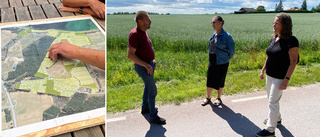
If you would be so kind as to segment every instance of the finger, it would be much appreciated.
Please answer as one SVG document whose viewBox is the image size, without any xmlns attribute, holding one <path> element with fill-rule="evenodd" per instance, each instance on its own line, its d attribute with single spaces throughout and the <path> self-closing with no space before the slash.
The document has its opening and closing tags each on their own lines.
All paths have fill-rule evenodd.
<svg viewBox="0 0 320 137">
<path fill-rule="evenodd" d="M 149 74 L 152 75 L 152 68 L 149 69 Z"/>
<path fill-rule="evenodd" d="M 55 55 L 51 55 L 50 57 L 49 55 L 50 60 L 55 61 Z"/>
<path fill-rule="evenodd" d="M 53 61 L 57 60 L 56 59 L 57 51 L 57 49 L 53 49 L 55 50 L 52 50 L 52 54 L 48 56 L 50 57 L 49 58 Z"/>
<path fill-rule="evenodd" d="M 49 54 L 49 58 L 53 61 L 57 60 L 56 59 L 57 54 L 59 54 L 59 49 L 60 43 L 56 44 L 55 44 L 51 46 Z"/>
<path fill-rule="evenodd" d="M 51 60 L 52 60 L 52 56 L 54 56 L 53 53 L 54 48 L 55 50 L 55 45 L 52 45 L 50 49 L 49 50 L 49 55 L 48 55 Z"/>
<path fill-rule="evenodd" d="M 97 16 L 100 18 L 102 18 L 100 11 L 99 13 L 98 11 Z"/>
<path fill-rule="evenodd" d="M 100 14 L 101 17 L 100 18 L 104 19 L 104 14 L 102 10 Z"/>
<path fill-rule="evenodd" d="M 285 90 L 286 88 L 286 86 L 282 85 L 278 88 L 281 90 Z"/>
</svg>

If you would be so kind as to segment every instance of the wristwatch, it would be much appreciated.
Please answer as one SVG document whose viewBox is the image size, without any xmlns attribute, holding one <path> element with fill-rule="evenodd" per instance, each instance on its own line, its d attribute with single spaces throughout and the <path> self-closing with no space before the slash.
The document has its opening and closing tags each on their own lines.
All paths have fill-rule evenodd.
<svg viewBox="0 0 320 137">
<path fill-rule="evenodd" d="M 83 14 L 83 9 L 85 8 L 81 6 L 79 10 L 79 13 L 82 14 Z"/>
<path fill-rule="evenodd" d="M 285 79 L 290 80 L 290 78 L 286 76 Z"/>
</svg>

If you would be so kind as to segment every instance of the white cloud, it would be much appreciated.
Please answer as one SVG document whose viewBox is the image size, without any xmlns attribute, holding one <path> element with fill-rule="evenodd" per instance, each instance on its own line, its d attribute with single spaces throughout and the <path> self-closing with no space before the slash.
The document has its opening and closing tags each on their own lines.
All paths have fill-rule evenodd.
<svg viewBox="0 0 320 137">
<path fill-rule="evenodd" d="M 241 5 L 241 7 L 252 8 L 256 9 L 258 6 L 263 6 L 267 9 L 271 8 L 271 6 L 273 10 L 274 8 L 276 3 L 267 1 L 263 1 L 249 0 L 250 1 L 243 2 L 239 5 Z"/>
<path fill-rule="evenodd" d="M 192 3 L 212 3 L 212 0 L 194 0 L 192 1 L 190 2 Z"/>
</svg>

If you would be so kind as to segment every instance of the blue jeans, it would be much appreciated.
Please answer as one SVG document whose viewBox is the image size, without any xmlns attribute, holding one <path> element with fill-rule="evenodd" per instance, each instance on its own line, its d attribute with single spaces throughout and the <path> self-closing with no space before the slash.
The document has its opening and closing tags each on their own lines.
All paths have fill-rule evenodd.
<svg viewBox="0 0 320 137">
<path fill-rule="evenodd" d="M 150 118 L 154 118 L 158 116 L 157 115 L 158 111 L 155 108 L 155 100 L 157 93 L 157 89 L 154 78 L 154 62 L 149 62 L 148 64 L 153 68 L 153 72 L 150 76 L 147 72 L 147 69 L 144 67 L 134 63 L 135 69 L 138 74 L 142 79 L 143 80 L 145 85 L 144 89 L 142 105 L 142 109 L 146 109 L 149 108 L 150 112 Z"/>
</svg>

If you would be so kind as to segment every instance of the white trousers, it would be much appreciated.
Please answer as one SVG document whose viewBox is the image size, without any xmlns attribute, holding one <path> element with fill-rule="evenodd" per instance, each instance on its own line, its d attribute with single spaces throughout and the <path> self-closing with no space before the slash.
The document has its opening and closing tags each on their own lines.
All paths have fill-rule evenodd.
<svg viewBox="0 0 320 137">
<path fill-rule="evenodd" d="M 266 78 L 266 89 L 268 100 L 269 113 L 268 114 L 268 119 L 265 130 L 266 129 L 270 132 L 274 132 L 277 125 L 277 121 L 280 121 L 281 119 L 280 109 L 279 102 L 283 92 L 283 90 L 279 90 L 279 88 L 283 80 L 284 79 L 279 79 L 271 77 L 267 75 Z"/>
</svg>

